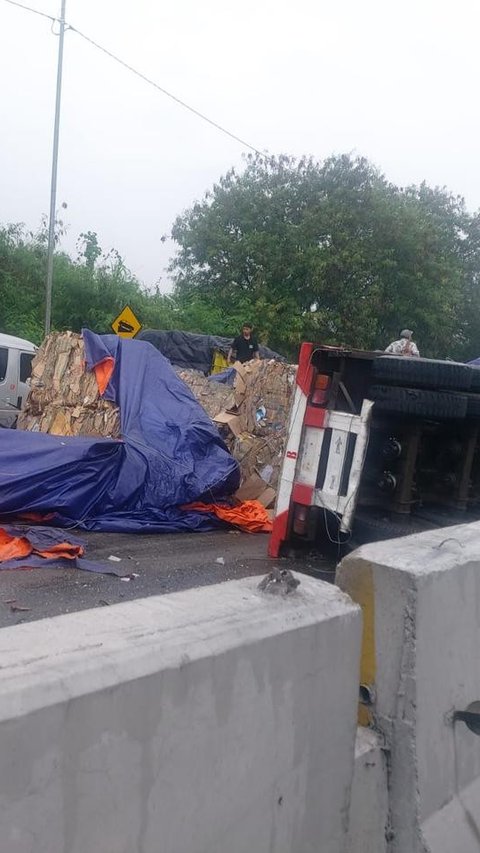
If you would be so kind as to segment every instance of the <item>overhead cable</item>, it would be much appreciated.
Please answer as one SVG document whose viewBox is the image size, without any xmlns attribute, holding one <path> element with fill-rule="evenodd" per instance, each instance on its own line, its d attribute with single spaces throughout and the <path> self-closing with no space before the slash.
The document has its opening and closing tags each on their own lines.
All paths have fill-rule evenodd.
<svg viewBox="0 0 480 853">
<path fill-rule="evenodd" d="M 124 60 L 103 46 L 71 24 L 66 23 L 66 29 L 75 33 L 81 38 L 151 86 L 199 118 L 206 122 L 244 147 L 249 149 L 258 155 L 263 156 L 262 152 L 257 148 L 178 97 L 144 74 Z M 43 17 L 53 22 L 59 21 L 59 18 L 52 16 L 19 2 L 16 0 L 4 0 L 9 4 Z"/>
<path fill-rule="evenodd" d="M 262 152 L 258 149 L 221 125 L 213 120 L 172 93 L 141 72 L 100 44 L 72 25 L 68 25 L 68 29 L 74 32 L 97 49 L 105 54 L 138 77 L 152 86 L 175 102 L 220 131 L 262 157 Z"/>
<path fill-rule="evenodd" d="M 50 15 L 39 10 L 18 2 L 15 0 L 4 0 L 9 4 L 30 12 L 45 18 L 53 22 L 60 20 L 56 17 Z"/>
</svg>

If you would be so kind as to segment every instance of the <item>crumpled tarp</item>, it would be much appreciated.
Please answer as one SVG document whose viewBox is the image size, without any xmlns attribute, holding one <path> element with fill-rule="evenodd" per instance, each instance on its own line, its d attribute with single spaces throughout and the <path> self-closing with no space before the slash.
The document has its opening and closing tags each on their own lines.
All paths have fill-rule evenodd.
<svg viewBox="0 0 480 853">
<path fill-rule="evenodd" d="M 54 514 L 52 521 L 57 527 L 79 526 L 90 530 L 128 532 L 208 530 L 223 524 L 214 515 L 185 510 L 180 506 L 197 501 L 214 503 L 237 491 L 240 476 L 238 464 L 229 453 L 218 432 L 187 386 L 176 375 L 168 361 L 149 343 L 121 339 L 113 335 L 101 336 L 83 329 L 87 369 L 95 369 L 105 388 L 104 396 L 120 407 L 122 440 L 67 437 L 12 430 L 0 430 L 0 516 L 11 518 L 24 513 Z"/>
<path fill-rule="evenodd" d="M 142 330 L 136 339 L 151 342 L 173 365 L 186 369 L 195 369 L 207 374 L 211 372 L 214 351 L 218 350 L 226 355 L 231 347 L 232 337 L 223 337 L 198 334 L 176 330 Z M 285 361 L 284 357 L 265 346 L 259 344 L 259 353 L 261 358 Z"/>
<path fill-rule="evenodd" d="M 83 542 L 63 531 L 52 528 L 38 527 L 33 528 L 17 527 L 8 525 L 0 527 L 0 570 L 6 570 L 22 568 L 48 568 L 55 567 L 74 568 L 89 571 L 120 576 L 121 573 L 108 564 L 89 560 L 84 558 L 85 546 Z"/>
<path fill-rule="evenodd" d="M 211 381 L 226 385 L 233 386 L 237 372 L 234 367 L 230 367 L 218 373 L 209 376 L 209 381 Z"/>
<path fill-rule="evenodd" d="M 234 506 L 230 506 L 226 504 L 204 504 L 200 502 L 191 505 L 187 508 L 203 512 L 213 514 L 223 521 L 244 531 L 249 533 L 272 532 L 273 524 L 267 509 L 258 500 L 248 500 Z"/>
</svg>

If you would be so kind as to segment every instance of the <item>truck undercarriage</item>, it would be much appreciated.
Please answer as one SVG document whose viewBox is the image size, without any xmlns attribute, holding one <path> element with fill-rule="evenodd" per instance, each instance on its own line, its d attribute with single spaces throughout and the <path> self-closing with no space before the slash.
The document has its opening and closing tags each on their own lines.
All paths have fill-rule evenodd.
<svg viewBox="0 0 480 853">
<path fill-rule="evenodd" d="M 316 541 L 341 545 L 397 536 L 480 517 L 480 369 L 447 361 L 389 356 L 379 353 L 303 344 L 300 358 L 298 400 L 303 403 L 303 422 L 300 427 L 293 411 L 283 471 L 283 498 L 288 488 L 285 478 L 292 480 L 288 506 L 277 506 L 277 516 L 286 512 L 273 534 L 270 552 L 274 557 L 288 545 Z M 326 478 L 336 454 L 339 474 L 336 487 L 337 504 L 332 503 Z M 363 413 L 366 433 L 365 448 L 355 466 L 356 446 L 363 436 L 357 425 Z M 340 428 L 339 412 L 344 418 Z"/>
</svg>

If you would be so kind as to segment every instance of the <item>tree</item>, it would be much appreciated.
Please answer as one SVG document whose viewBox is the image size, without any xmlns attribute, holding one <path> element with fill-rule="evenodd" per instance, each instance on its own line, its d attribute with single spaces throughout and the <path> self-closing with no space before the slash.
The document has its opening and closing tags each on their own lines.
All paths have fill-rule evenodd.
<svg viewBox="0 0 480 853">
<path fill-rule="evenodd" d="M 257 324 L 266 343 L 293 354 L 301 340 L 311 337 L 324 342 L 371 348 L 383 347 L 406 325 L 415 329 L 423 353 L 440 356 L 458 354 L 466 345 L 466 333 L 463 329 L 466 291 L 472 282 L 471 255 L 468 236 L 472 221 L 462 200 L 444 190 L 423 185 L 401 189 L 393 185 L 365 158 L 333 157 L 321 163 L 305 158 L 251 156 L 241 174 L 231 169 L 199 203 L 176 219 L 171 233 L 179 248 L 171 264 L 177 302 L 193 311 L 196 305 L 225 317 L 224 330 L 231 333 L 233 318 L 237 327 L 248 318 Z"/>
<path fill-rule="evenodd" d="M 81 233 L 77 242 L 78 258 L 80 262 L 83 260 L 87 269 L 93 272 L 96 262 L 102 254 L 102 250 L 99 245 L 97 235 L 95 232 L 88 231 L 84 233 Z"/>
<path fill-rule="evenodd" d="M 174 325 L 172 300 L 156 291 L 152 292 L 145 290 L 126 267 L 119 253 L 115 249 L 103 254 L 98 244 L 97 236 L 93 231 L 80 235 L 79 245 L 81 249 L 78 259 L 74 261 L 65 253 L 58 251 L 54 254 L 53 330 L 68 329 L 79 332 L 84 325 L 100 333 L 111 332 L 111 322 L 126 304 L 130 305 L 145 325 L 170 328 Z M 21 224 L 8 225 L 0 229 L 0 297 L 2 310 L 0 330 L 39 343 L 43 338 L 46 261 L 46 241 L 43 220 L 38 233 L 27 232 Z"/>
</svg>

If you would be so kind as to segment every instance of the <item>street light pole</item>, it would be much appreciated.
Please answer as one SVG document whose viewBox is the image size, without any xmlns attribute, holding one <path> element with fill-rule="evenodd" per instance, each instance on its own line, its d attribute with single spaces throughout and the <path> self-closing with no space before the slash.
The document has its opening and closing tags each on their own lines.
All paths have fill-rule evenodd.
<svg viewBox="0 0 480 853">
<path fill-rule="evenodd" d="M 52 290 L 53 272 L 53 259 L 55 244 L 55 225 L 56 203 L 57 177 L 60 119 L 63 56 L 65 25 L 65 14 L 66 0 L 61 0 L 60 24 L 58 54 L 55 112 L 52 163 L 49 220 L 47 260 L 46 297 L 45 322 L 45 335 L 49 334 L 51 327 Z"/>
</svg>

